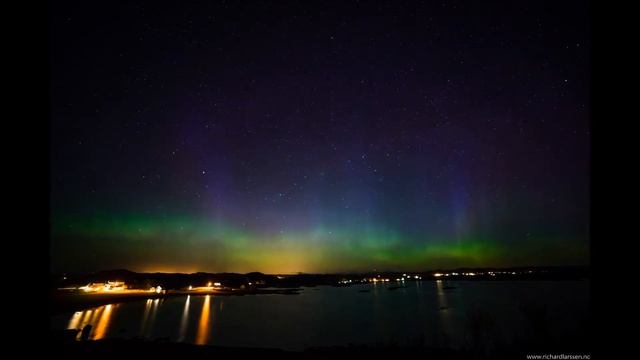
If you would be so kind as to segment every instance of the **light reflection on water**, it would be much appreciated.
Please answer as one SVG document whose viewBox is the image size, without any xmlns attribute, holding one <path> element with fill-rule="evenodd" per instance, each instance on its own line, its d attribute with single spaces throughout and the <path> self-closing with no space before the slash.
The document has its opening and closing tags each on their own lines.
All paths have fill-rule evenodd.
<svg viewBox="0 0 640 360">
<path fill-rule="evenodd" d="M 160 303 L 160 299 L 155 299 L 150 306 L 150 315 L 144 320 L 145 322 L 143 326 L 145 330 L 146 331 L 141 334 L 146 337 L 151 336 L 151 332 L 154 326 L 158 309 Z"/>
<path fill-rule="evenodd" d="M 88 335 L 88 339 L 98 340 L 104 338 L 107 334 L 114 309 L 118 307 L 118 304 L 108 304 L 94 309 L 90 309 L 83 311 L 75 312 L 72 316 L 67 325 L 67 329 L 72 329 L 83 330 L 87 325 L 91 325 L 91 331 Z M 77 339 L 82 339 L 82 332 L 78 332 Z"/>
<path fill-rule="evenodd" d="M 406 288 L 389 291 L 389 284 L 358 285 L 344 288 L 322 287 L 306 289 L 299 295 L 267 295 L 228 297 L 194 295 L 135 301 L 119 304 L 112 304 L 60 316 L 55 327 L 81 330 L 87 325 L 93 326 L 88 334 L 79 333 L 77 338 L 95 340 L 111 337 L 137 338 L 165 338 L 172 341 L 225 346 L 272 347 L 290 349 L 302 349 L 307 347 L 358 344 L 424 342 L 455 346 L 465 337 L 467 313 L 477 307 L 488 312 L 505 332 L 515 334 L 526 325 L 518 310 L 523 301 L 549 304 L 549 317 L 554 323 L 549 325 L 551 330 L 560 329 L 572 331 L 581 324 L 573 321 L 588 310 L 588 283 L 535 283 L 521 284 L 502 282 L 487 283 L 434 281 L 405 284 Z M 550 293 L 562 295 L 551 297 L 543 295 Z"/>
<path fill-rule="evenodd" d="M 208 343 L 209 338 L 210 326 L 210 295 L 206 295 L 201 312 L 200 319 L 198 325 L 198 331 L 195 343 L 199 345 L 203 345 Z"/>
<path fill-rule="evenodd" d="M 92 339 L 98 340 L 104 338 L 111 318 L 111 314 L 113 310 L 114 305 L 109 304 L 104 306 L 101 313 L 100 317 L 96 325 L 94 334 Z"/>
<path fill-rule="evenodd" d="M 140 325 L 140 334 L 144 334 L 145 333 L 147 321 L 150 313 L 153 302 L 153 300 L 151 299 L 147 299 L 145 304 L 144 311 L 141 324 Z"/>
<path fill-rule="evenodd" d="M 452 319 L 451 312 L 449 308 L 449 304 L 448 295 L 444 287 L 445 286 L 442 280 L 436 280 L 436 287 L 437 301 L 439 312 L 439 324 L 441 331 L 438 332 L 439 335 L 438 340 L 445 346 L 449 345 L 449 339 L 454 330 L 452 327 Z"/>
<path fill-rule="evenodd" d="M 189 312 L 190 300 L 191 296 L 187 295 L 184 308 L 183 311 L 180 326 L 178 342 L 179 341 L 181 342 L 185 340 L 186 336 L 188 320 Z"/>
</svg>

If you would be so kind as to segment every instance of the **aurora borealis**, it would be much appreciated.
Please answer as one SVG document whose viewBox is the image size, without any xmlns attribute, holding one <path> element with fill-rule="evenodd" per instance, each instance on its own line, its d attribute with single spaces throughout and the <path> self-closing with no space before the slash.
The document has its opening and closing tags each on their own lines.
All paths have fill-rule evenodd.
<svg viewBox="0 0 640 360">
<path fill-rule="evenodd" d="M 367 5 L 358 2 L 306 3 L 247 2 L 238 3 L 166 4 L 150 7 L 133 2 L 99 9 L 71 1 L 54 5 L 50 14 L 51 114 L 51 258 L 55 271 L 83 271 L 119 268 L 141 271 L 294 273 L 303 272 L 415 271 L 449 267 L 589 264 L 589 171 L 590 135 L 589 112 L 589 31 L 587 11 L 577 3 L 526 2 L 493 4 L 394 2 Z"/>
</svg>

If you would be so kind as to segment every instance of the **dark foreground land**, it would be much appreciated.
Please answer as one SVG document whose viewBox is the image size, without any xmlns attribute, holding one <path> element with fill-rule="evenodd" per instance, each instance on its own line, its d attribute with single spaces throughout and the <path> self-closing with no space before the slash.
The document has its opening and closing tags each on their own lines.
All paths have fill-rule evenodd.
<svg viewBox="0 0 640 360">
<path fill-rule="evenodd" d="M 152 341 L 140 339 L 108 339 L 96 341 L 74 341 L 77 332 L 66 330 L 64 331 L 52 331 L 51 336 L 52 345 L 51 349 L 55 358 L 74 359 L 103 359 L 178 358 L 209 358 L 242 359 L 258 358 L 263 359 L 371 359 L 456 359 L 525 359 L 527 354 L 565 354 L 588 355 L 584 345 L 565 344 L 561 346 L 549 344 L 528 344 L 501 348 L 477 347 L 461 350 L 415 346 L 416 347 L 399 347 L 391 345 L 367 346 L 354 346 L 311 348 L 301 351 L 287 351 L 279 349 L 257 348 L 241 348 L 175 343 L 160 339 Z"/>
</svg>

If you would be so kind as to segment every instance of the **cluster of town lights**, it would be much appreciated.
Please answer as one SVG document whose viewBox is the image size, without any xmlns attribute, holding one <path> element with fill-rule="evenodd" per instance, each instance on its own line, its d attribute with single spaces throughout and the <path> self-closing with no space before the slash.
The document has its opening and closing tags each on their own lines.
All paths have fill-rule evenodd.
<svg viewBox="0 0 640 360">
<path fill-rule="evenodd" d="M 85 286 L 76 288 L 85 292 L 107 293 L 112 292 L 123 292 L 146 291 L 144 290 L 128 290 L 124 282 L 116 281 L 108 281 L 104 283 L 91 283 Z M 483 272 L 457 272 L 445 273 L 437 272 L 432 275 L 437 278 L 453 276 L 481 276 L 486 274 Z M 200 287 L 194 287 L 189 284 L 188 291 L 209 291 L 215 288 L 222 288 L 221 282 L 208 282 L 206 286 Z M 409 275 L 405 273 L 400 277 L 395 279 L 396 282 L 403 282 L 406 280 L 420 280 L 423 278 L 418 275 Z M 392 281 L 388 278 L 381 278 L 381 274 L 376 277 L 368 278 L 363 278 L 362 283 L 370 282 L 375 283 Z M 502 275 L 517 275 L 520 273 L 513 271 L 489 271 L 485 273 L 491 276 Z M 149 292 L 160 294 L 167 291 L 160 286 L 150 287 Z M 343 284 L 350 284 L 355 281 L 343 279 L 338 283 Z M 525 273 L 534 273 L 530 270 Z M 284 278 L 282 275 L 277 278 Z M 248 282 L 250 286 L 254 284 Z"/>
<path fill-rule="evenodd" d="M 149 290 L 137 289 L 139 290 L 132 289 L 128 289 L 124 282 L 114 281 L 109 281 L 105 283 L 91 283 L 85 286 L 74 288 L 86 292 L 98 293 L 121 292 L 148 292 L 160 294 L 167 292 L 160 286 L 153 286 L 147 289 Z M 204 287 L 194 287 L 189 284 L 188 291 L 209 291 L 218 288 L 222 288 L 222 284 L 219 282 L 208 282 Z M 248 284 L 252 286 L 252 283 Z"/>
<path fill-rule="evenodd" d="M 433 277 L 440 278 L 440 277 L 459 276 L 481 276 L 486 274 L 483 272 L 460 272 L 443 273 L 437 272 L 433 273 Z M 369 278 L 371 279 L 366 278 L 362 279 L 362 282 L 371 282 L 375 283 L 380 282 L 388 282 L 391 280 L 387 278 L 381 278 L 379 274 L 377 277 Z M 399 282 L 412 279 L 419 280 L 423 278 L 418 275 L 411 275 L 403 274 L 402 278 L 395 278 L 395 281 Z M 490 271 L 486 273 L 491 276 L 495 276 L 498 274 L 514 275 L 518 275 L 518 272 L 512 271 Z M 352 283 L 352 280 L 346 280 L 342 279 L 339 283 L 343 284 L 347 284 Z M 530 275 L 533 271 L 527 271 Z"/>
<path fill-rule="evenodd" d="M 104 283 L 99 284 L 91 283 L 85 286 L 79 287 L 78 286 L 78 290 L 82 290 L 85 292 L 117 292 L 126 290 L 126 286 L 124 282 L 116 281 L 108 281 Z"/>
<path fill-rule="evenodd" d="M 460 273 L 456 272 L 451 272 L 453 273 L 434 273 L 433 276 L 435 277 L 462 276 L 481 276 L 486 274 L 482 272 L 475 273 L 477 272 L 464 272 Z M 518 273 L 514 271 L 490 271 L 486 273 L 491 276 L 495 276 L 498 274 L 514 275 L 518 275 Z M 530 275 L 533 271 L 527 271 Z"/>
<path fill-rule="evenodd" d="M 381 275 L 377 275 L 377 277 L 368 278 L 364 278 L 360 281 L 363 283 L 376 283 L 380 282 L 380 283 L 393 281 L 389 278 L 381 278 Z M 393 279 L 397 282 L 403 282 L 406 280 L 410 280 L 414 279 L 417 280 L 421 280 L 422 278 L 421 276 L 415 275 L 411 275 L 403 274 L 403 276 L 402 277 Z M 350 284 L 354 282 L 354 280 L 348 280 L 344 279 L 340 281 L 339 280 L 339 284 Z"/>
</svg>

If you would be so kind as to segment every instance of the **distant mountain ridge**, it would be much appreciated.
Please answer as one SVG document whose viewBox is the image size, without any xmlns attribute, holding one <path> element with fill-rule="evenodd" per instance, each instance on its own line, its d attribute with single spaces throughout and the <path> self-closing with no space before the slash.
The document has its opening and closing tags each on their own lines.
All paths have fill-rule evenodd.
<svg viewBox="0 0 640 360">
<path fill-rule="evenodd" d="M 283 275 L 265 274 L 260 272 L 240 273 L 210 273 L 204 272 L 188 273 L 141 273 L 123 269 L 104 270 L 86 274 L 53 274 L 51 279 L 53 287 L 61 287 L 79 285 L 84 285 L 90 282 L 123 281 L 132 287 L 143 288 L 160 285 L 166 288 L 182 288 L 190 286 L 205 286 L 211 282 L 218 282 L 225 286 L 231 287 L 252 286 L 289 287 L 328 285 L 335 285 L 343 280 L 350 279 L 356 282 L 376 277 L 388 278 L 392 280 L 406 276 L 412 278 L 417 276 L 422 280 L 432 280 L 436 278 L 436 274 L 449 275 L 448 279 L 469 280 L 483 279 L 492 280 L 512 279 L 517 280 L 544 280 L 581 279 L 590 277 L 590 266 L 563 266 L 525 267 L 497 268 L 473 268 L 439 269 L 421 272 L 380 272 L 329 274 L 307 274 Z M 463 276 L 470 273 L 475 276 Z"/>
</svg>

